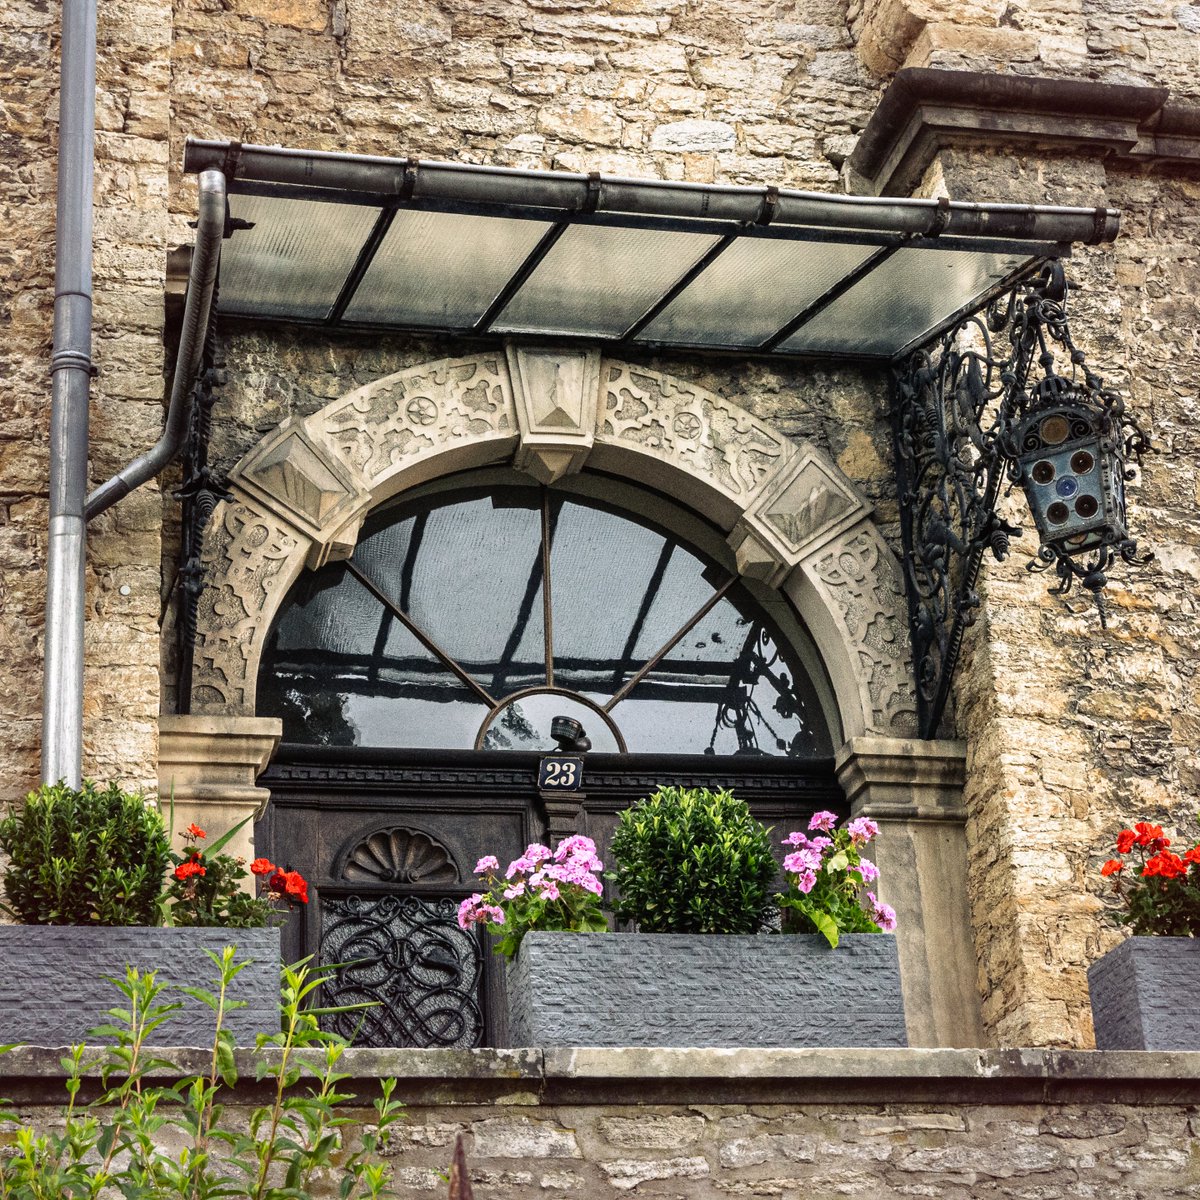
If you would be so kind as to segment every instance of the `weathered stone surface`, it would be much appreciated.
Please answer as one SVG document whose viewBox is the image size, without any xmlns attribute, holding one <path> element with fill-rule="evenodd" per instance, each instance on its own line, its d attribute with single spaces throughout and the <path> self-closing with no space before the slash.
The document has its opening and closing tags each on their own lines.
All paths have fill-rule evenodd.
<svg viewBox="0 0 1200 1200">
<path fill-rule="evenodd" d="M 247 962 L 229 987 L 229 998 L 245 1005 L 227 1012 L 224 1025 L 242 1045 L 253 1045 L 257 1034 L 278 1025 L 280 938 L 279 929 L 124 928 L 0 925 L 0 1041 L 52 1047 L 73 1045 L 85 1040 L 90 1029 L 109 1022 L 108 1009 L 128 1007 L 128 1002 L 105 978 L 124 979 L 127 964 L 142 972 L 157 971 L 165 984 L 212 989 L 215 969 L 205 950 L 219 954 L 226 945 L 237 944 L 239 961 Z M 171 1016 L 171 1032 L 176 1044 L 211 1048 L 215 1031 L 213 1012 L 203 1003 L 173 990 L 158 1002 L 182 1002 L 182 1009 Z"/>
<path fill-rule="evenodd" d="M 393 1132 L 387 1152 L 388 1181 L 401 1197 L 445 1195 L 444 1177 L 458 1132 L 463 1134 L 476 1195 L 518 1200 L 564 1197 L 592 1200 L 629 1194 L 705 1200 L 744 1197 L 919 1196 L 968 1200 L 1065 1200 L 1076 1197 L 1186 1200 L 1200 1185 L 1200 1172 L 1189 1149 L 1200 1086 L 1193 1053 L 1156 1055 L 885 1051 L 746 1052 L 692 1051 L 589 1051 L 588 1099 L 567 1107 L 545 1094 L 542 1103 L 480 1102 L 479 1085 L 519 1071 L 532 1088 L 552 1088 L 561 1065 L 549 1054 L 534 1064 L 503 1052 L 349 1051 L 338 1065 L 350 1075 L 340 1086 L 366 1102 L 374 1096 L 380 1077 L 398 1076 L 397 1094 L 409 1099 L 406 1118 Z M 42 1129 L 55 1128 L 64 1094 L 57 1052 L 21 1049 L 0 1059 L 0 1094 L 17 1097 L 19 1113 Z M 231 1124 L 243 1120 L 252 1103 L 253 1055 L 243 1049 L 236 1061 L 246 1089 L 228 1097 Z M 165 1051 L 182 1069 L 208 1073 L 207 1054 Z M 686 1145 L 629 1146 L 639 1124 L 658 1140 L 686 1137 Z M 763 1068 L 761 1101 L 746 1102 L 747 1075 Z M 547 1156 L 546 1149 L 565 1140 L 579 1151 L 569 1157 Z M 1082 1085 L 1072 1101 L 1062 1102 L 1061 1088 Z M 846 1080 L 861 1081 L 863 1094 L 847 1095 Z M 157 1072 L 154 1082 L 171 1083 L 176 1072 Z"/>
<path fill-rule="evenodd" d="M 818 934 L 782 937 L 667 934 L 560 934 L 528 932 L 507 972 L 510 1030 L 514 1044 L 536 1046 L 901 1046 L 906 1044 L 895 939 L 884 935 L 844 935 L 835 952 Z"/>
</svg>

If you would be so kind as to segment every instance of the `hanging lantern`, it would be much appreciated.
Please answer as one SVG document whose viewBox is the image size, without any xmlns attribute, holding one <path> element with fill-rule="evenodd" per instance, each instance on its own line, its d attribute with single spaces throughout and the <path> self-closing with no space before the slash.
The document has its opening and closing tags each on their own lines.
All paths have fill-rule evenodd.
<svg viewBox="0 0 1200 1200">
<path fill-rule="evenodd" d="M 1128 539 L 1125 509 L 1124 482 L 1125 465 L 1121 446 L 1115 437 L 1109 413 L 1089 402 L 1083 394 L 1075 393 L 1048 407 L 1040 407 L 1028 414 L 1016 431 L 1018 475 L 1042 543 L 1061 555 L 1073 556 L 1120 544 Z"/>
</svg>

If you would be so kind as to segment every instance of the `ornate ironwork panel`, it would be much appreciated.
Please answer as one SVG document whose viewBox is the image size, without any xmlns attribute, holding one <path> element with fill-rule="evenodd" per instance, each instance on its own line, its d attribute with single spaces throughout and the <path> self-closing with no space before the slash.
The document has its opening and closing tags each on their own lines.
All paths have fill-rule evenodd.
<svg viewBox="0 0 1200 1200">
<path fill-rule="evenodd" d="M 1118 394 L 1091 370 L 1071 337 L 1066 311 L 1068 287 L 1061 265 L 1053 262 L 981 312 L 967 317 L 931 346 L 915 352 L 898 375 L 895 390 L 894 425 L 905 569 L 922 737 L 937 737 L 965 630 L 974 622 L 980 601 L 976 586 L 985 553 L 1002 561 L 1019 529 L 996 513 L 1001 487 L 1021 484 L 1031 501 L 1041 544 L 1029 570 L 1055 569 L 1059 582 L 1054 593 L 1066 593 L 1076 578 L 1094 596 L 1102 625 L 1105 617 L 1101 594 L 1113 561 L 1137 562 L 1137 546 L 1126 530 L 1123 483 L 1134 475 L 1127 464 L 1140 460 L 1150 445 Z"/>
<path fill-rule="evenodd" d="M 321 896 L 322 931 L 320 957 L 323 964 L 335 964 L 332 981 L 323 988 L 323 1003 L 328 1006 L 367 1004 L 367 1008 L 323 1016 L 323 1025 L 363 1046 L 393 1046 L 467 1048 L 483 1044 L 484 1020 L 479 998 L 483 953 L 477 936 L 457 928 L 457 900 L 400 896 Z"/>
</svg>

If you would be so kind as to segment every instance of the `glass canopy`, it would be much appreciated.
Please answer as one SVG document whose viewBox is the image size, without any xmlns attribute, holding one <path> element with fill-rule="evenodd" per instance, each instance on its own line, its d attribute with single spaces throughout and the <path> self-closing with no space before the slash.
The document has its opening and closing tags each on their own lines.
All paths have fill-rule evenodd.
<svg viewBox="0 0 1200 1200">
<path fill-rule="evenodd" d="M 258 712 L 283 717 L 285 740 L 328 745 L 513 750 L 556 750 L 551 722 L 565 716 L 580 722 L 595 751 L 810 757 L 831 754 L 832 740 L 815 685 L 786 632 L 735 577 L 669 530 L 587 495 L 524 484 L 450 492 L 389 506 L 369 518 L 351 559 L 305 575 L 289 597 L 270 635 L 259 677 Z"/>
<path fill-rule="evenodd" d="M 459 336 L 523 337 L 829 359 L 892 362 L 1068 251 L 1072 241 L 1107 241 L 1116 235 L 1117 213 L 1104 210 L 849 197 L 775 189 L 682 184 L 299 151 L 191 140 L 184 160 L 188 170 L 221 169 L 226 177 L 232 223 L 221 254 L 219 311 L 225 316 L 343 328 L 409 330 Z"/>
</svg>

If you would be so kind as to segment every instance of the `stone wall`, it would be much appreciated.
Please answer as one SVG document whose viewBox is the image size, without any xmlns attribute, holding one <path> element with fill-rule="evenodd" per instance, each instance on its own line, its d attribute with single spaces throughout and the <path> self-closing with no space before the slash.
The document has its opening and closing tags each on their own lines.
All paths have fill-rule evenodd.
<svg viewBox="0 0 1200 1200">
<path fill-rule="evenodd" d="M 1200 208 L 1200 169 L 1171 174 L 1093 157 L 1062 156 L 1052 163 L 1027 151 L 985 151 L 943 150 L 925 183 L 956 197 L 982 193 L 997 200 L 1111 205 L 1123 211 L 1123 233 L 1111 251 L 1080 252 L 1071 264 L 1073 331 L 1095 368 L 1124 393 L 1158 449 L 1129 488 L 1133 531 L 1155 560 L 1144 568 L 1114 568 L 1108 593 L 1109 629 L 1103 632 L 1087 594 L 1076 591 L 1064 601 L 1048 594 L 1049 578 L 1024 571 L 1035 547 L 1031 533 L 1016 542 L 1009 561 L 985 566 L 982 621 L 968 640 L 959 690 L 959 727 L 968 735 L 968 834 L 972 850 L 972 889 L 986 1021 L 1000 1044 L 1091 1044 L 1085 969 L 1121 936 L 1101 918 L 1108 889 L 1097 874 L 1120 828 L 1142 819 L 1160 822 L 1178 836 L 1197 837 L 1193 816 L 1200 807 L 1200 775 L 1197 771 L 1200 629 L 1196 598 L 1200 574 L 1196 421 L 1200 379 Z M 1009 514 L 1030 524 L 1022 501 Z"/>
<path fill-rule="evenodd" d="M 1200 51 L 1200 6 L 1175 0 L 1114 0 L 1093 4 L 1063 4 L 1050 0 L 873 0 L 850 0 L 847 15 L 861 60 L 872 71 L 888 73 L 904 66 L 1008 72 L 1026 75 L 1072 77 L 1115 83 L 1150 83 L 1194 94 Z"/>
<path fill-rule="evenodd" d="M 50 338 L 52 329 L 58 55 L 57 8 L 32 0 L 14 0 L 0 11 L 0 110 L 5 116 L 0 166 L 0 367 L 6 387 L 0 425 L 0 641 L 5 650 L 0 682 L 0 803 L 18 797 L 38 782 L 47 518 Z M 119 0 L 101 6 L 99 31 L 95 201 L 94 359 L 98 373 L 92 389 L 91 471 L 93 487 L 154 442 L 161 427 L 165 250 L 170 10 L 162 5 Z M 89 530 L 85 723 L 85 773 L 148 788 L 154 786 L 158 691 L 159 547 L 162 503 L 153 486 L 125 502 Z"/>
<path fill-rule="evenodd" d="M 1056 1054 L 1046 1052 L 590 1050 L 472 1052 L 351 1050 L 338 1065 L 350 1074 L 339 1089 L 369 1102 L 381 1077 L 398 1077 L 396 1096 L 409 1106 L 387 1153 L 391 1185 L 402 1198 L 446 1196 L 445 1176 L 458 1134 L 462 1134 L 477 1200 L 596 1200 L 630 1194 L 682 1200 L 716 1200 L 723 1197 L 927 1197 L 937 1200 L 1048 1200 L 1060 1197 L 1185 1200 L 1200 1186 L 1196 1107 L 1199 1097 L 1196 1055 Z M 62 1088 L 55 1051 L 21 1050 L 0 1065 L 0 1095 L 11 1095 L 22 1118 L 43 1127 L 52 1123 Z M 237 1122 L 248 1106 L 269 1100 L 264 1088 L 253 1088 L 249 1057 L 238 1056 L 244 1083 L 226 1101 L 226 1119 Z M 191 1069 L 207 1073 L 207 1057 L 196 1051 Z"/>
<path fill-rule="evenodd" d="M 93 386 L 93 485 L 156 439 L 164 390 L 163 289 L 168 249 L 190 242 L 196 192 L 178 168 L 186 135 L 528 167 L 611 171 L 640 176 L 837 189 L 839 174 L 891 71 L 902 64 L 1155 84 L 1194 98 L 1200 51 L 1200 9 L 1194 3 L 937 0 L 737 0 L 717 6 L 671 0 L 183 0 L 114 0 L 101 6 L 96 189 L 96 380 Z M 1196 249 L 1200 179 L 1193 168 L 1141 166 L 1102 155 L 979 148 L 943 150 L 923 182 L 927 193 L 1030 203 L 1109 203 L 1124 209 L 1124 237 L 1113 247 L 1077 255 L 1076 331 L 1098 368 L 1124 387 L 1163 451 L 1131 490 L 1136 530 L 1158 554 L 1156 566 L 1115 580 L 1111 633 L 1099 638 L 1092 615 L 1072 612 L 1024 575 L 1022 554 L 985 572 L 986 609 L 967 649 L 957 715 L 971 746 L 972 875 L 982 991 L 991 1036 L 1002 1043 L 1089 1043 L 1083 967 L 1108 945 L 1096 868 L 1114 829 L 1143 815 L 1169 823 L 1196 809 L 1200 638 L 1194 605 L 1200 566 Z M 6 385 L 0 435 L 0 761 L 6 767 L 0 801 L 13 799 L 37 780 L 46 509 L 57 50 L 56 10 L 38 0 L 11 0 L 0 12 L 0 106 L 5 118 L 0 176 L 0 369 Z M 172 581 L 160 551 L 178 507 L 149 484 L 90 529 L 84 769 L 91 775 L 153 785 L 159 700 L 158 616 Z M 667 358 L 651 365 L 693 379 L 828 452 L 868 495 L 893 543 L 896 519 L 881 374 Z M 226 468 L 280 419 L 445 348 L 414 340 L 326 338 L 257 329 L 226 340 L 231 382 L 222 395 L 214 458 Z"/>
</svg>

